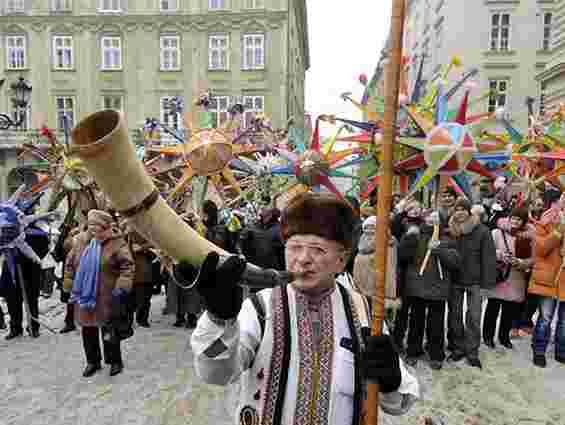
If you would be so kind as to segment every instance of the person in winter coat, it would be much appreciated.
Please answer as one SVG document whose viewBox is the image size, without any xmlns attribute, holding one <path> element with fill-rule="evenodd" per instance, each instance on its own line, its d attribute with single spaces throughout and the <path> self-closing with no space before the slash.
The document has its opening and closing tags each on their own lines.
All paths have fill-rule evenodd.
<svg viewBox="0 0 565 425">
<path fill-rule="evenodd" d="M 0 289 L 5 295 L 6 300 L 10 317 L 10 328 L 9 332 L 5 337 L 6 341 L 23 335 L 23 307 L 24 299 L 18 274 L 18 267 L 21 271 L 32 318 L 33 317 L 38 318 L 39 312 L 39 301 L 41 276 L 42 272 L 41 265 L 37 263 L 18 251 L 15 256 L 16 272 L 14 278 L 7 265 L 2 268 L 2 273 L 0 277 Z M 49 240 L 47 236 L 39 235 L 31 235 L 27 234 L 25 240 L 30 246 L 40 259 L 46 256 L 49 250 Z M 39 337 L 39 332 L 40 324 L 35 320 L 28 324 L 27 330 L 33 338 Z"/>
<path fill-rule="evenodd" d="M 468 200 L 461 198 L 456 201 L 453 214 L 449 224 L 451 236 L 455 239 L 457 248 L 461 258 L 461 265 L 458 272 L 453 280 L 448 303 L 451 314 L 449 326 L 453 339 L 454 349 L 449 357 L 450 361 L 458 361 L 466 357 L 469 365 L 480 368 L 482 367 L 479 357 L 479 348 L 481 340 L 481 324 L 482 302 L 481 289 L 489 289 L 494 287 L 496 282 L 496 249 L 489 229 L 481 223 L 478 217 L 471 214 L 471 204 Z M 465 294 L 467 301 L 467 309 L 464 326 L 463 302 Z"/>
<path fill-rule="evenodd" d="M 100 328 L 102 333 L 104 359 L 106 363 L 111 365 L 110 377 L 123 371 L 123 364 L 120 345 L 120 340 L 129 336 L 128 295 L 132 288 L 135 271 L 135 265 L 128 244 L 114 224 L 114 219 L 109 213 L 99 210 L 89 210 L 88 215 L 88 230 L 76 236 L 66 262 L 64 282 L 64 290 L 71 293 L 71 300 L 75 308 L 75 317 L 82 328 L 82 336 L 87 365 L 83 373 L 83 377 L 90 377 L 101 369 Z"/>
<path fill-rule="evenodd" d="M 500 344 L 511 350 L 510 332 L 514 321 L 519 319 L 521 303 L 525 300 L 526 288 L 528 284 L 527 273 L 532 265 L 532 242 L 530 238 L 524 235 L 528 221 L 528 210 L 524 208 L 516 208 L 510 213 L 509 228 L 505 228 L 501 225 L 498 229 L 493 230 L 492 234 L 495 245 L 497 261 L 504 266 L 503 271 L 505 279 L 496 284 L 494 289 L 487 291 L 488 301 L 483 321 L 483 338 L 485 345 L 495 349 L 494 336 L 499 313 L 502 309 L 498 334 Z"/>
<path fill-rule="evenodd" d="M 376 216 L 372 216 L 364 220 L 362 227 L 362 233 L 359 240 L 358 251 L 355 260 L 353 271 L 353 281 L 356 289 L 364 295 L 370 297 L 375 297 L 375 238 L 377 231 L 376 221 Z M 397 299 L 397 247 L 398 243 L 392 235 L 389 241 L 389 248 L 387 258 L 388 263 L 387 268 L 387 279 L 385 289 L 385 299 Z"/>
<path fill-rule="evenodd" d="M 241 252 L 249 262 L 263 268 L 270 269 L 281 270 L 285 270 L 284 255 L 284 246 L 281 238 L 279 220 L 281 211 L 275 208 L 273 209 L 264 209 L 260 211 L 258 224 L 246 227 L 242 230 L 239 241 Z"/>
<path fill-rule="evenodd" d="M 130 298 L 131 320 L 136 320 L 138 325 L 146 328 L 150 328 L 149 316 L 151 305 L 151 299 L 153 291 L 153 261 L 155 256 L 151 251 L 152 244 L 128 225 L 126 225 L 126 239 L 128 243 L 135 262 L 135 275 L 133 283 L 132 293 Z"/>
<path fill-rule="evenodd" d="M 529 288 L 529 292 L 539 296 L 539 314 L 533 334 L 533 362 L 536 366 L 545 367 L 546 363 L 545 353 L 548 345 L 551 333 L 551 324 L 557 311 L 557 326 L 555 334 L 555 360 L 565 364 L 565 274 L 563 270 L 565 263 L 565 243 L 564 239 L 565 229 L 565 193 L 556 205 L 544 213 L 540 222 L 536 227 L 535 239 L 533 256 L 534 260 L 533 273 Z"/>
<path fill-rule="evenodd" d="M 218 208 L 214 202 L 210 200 L 206 200 L 203 204 L 202 209 L 202 220 L 206 228 L 205 237 L 210 241 L 228 252 L 235 253 L 236 249 L 234 241 L 225 225 L 219 222 L 219 212 Z"/>
<path fill-rule="evenodd" d="M 405 276 L 405 268 L 399 267 L 397 271 L 398 293 L 402 300 L 400 308 L 396 315 L 394 324 L 393 337 L 398 348 L 402 351 L 404 350 L 404 341 L 408 324 L 410 305 L 404 294 Z M 423 222 L 423 212 L 421 204 L 417 201 L 411 201 L 405 206 L 404 210 L 395 216 L 391 225 L 391 231 L 393 236 L 398 240 L 402 238 L 409 228 L 414 226 L 419 227 Z"/>
<path fill-rule="evenodd" d="M 440 369 L 445 358 L 444 350 L 446 301 L 448 300 L 452 276 L 459 266 L 461 257 L 450 240 L 432 240 L 433 226 L 425 223 L 417 227 L 411 227 L 399 243 L 399 263 L 404 269 L 405 284 L 404 289 L 404 294 L 411 307 L 407 345 L 407 363 L 415 365 L 418 357 L 424 354 L 423 341 L 425 332 L 427 337 L 427 349 L 430 359 L 430 368 L 435 369 Z M 420 272 L 429 249 L 430 255 L 422 274 Z M 434 221 L 439 223 L 439 213 L 431 213 L 437 216 Z"/>
</svg>

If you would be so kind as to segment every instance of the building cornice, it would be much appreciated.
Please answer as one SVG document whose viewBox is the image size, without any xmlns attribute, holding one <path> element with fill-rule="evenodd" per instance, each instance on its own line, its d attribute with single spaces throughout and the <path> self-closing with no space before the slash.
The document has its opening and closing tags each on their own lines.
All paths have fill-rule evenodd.
<svg viewBox="0 0 565 425">
<path fill-rule="evenodd" d="M 147 31 L 175 27 L 180 31 L 210 31 L 222 27 L 228 29 L 236 29 L 254 27 L 261 28 L 266 31 L 280 28 L 288 18 L 288 13 L 284 11 L 262 10 L 258 11 L 232 12 L 222 12 L 202 14 L 171 14 L 139 15 L 127 14 L 110 16 L 97 14 L 89 15 L 52 15 L 40 16 L 34 15 L 18 17 L 18 27 L 29 27 L 36 32 L 40 33 L 54 26 L 64 26 L 70 33 L 91 32 L 97 32 L 106 26 L 114 26 L 124 32 L 131 32 L 141 28 Z M 13 16 L 0 16 L 0 32 L 14 32 L 9 29 L 14 26 Z"/>
<path fill-rule="evenodd" d="M 536 81 L 545 81 L 550 80 L 560 75 L 565 74 L 565 62 L 562 62 L 549 68 L 545 70 L 539 74 L 535 77 Z"/>
</svg>

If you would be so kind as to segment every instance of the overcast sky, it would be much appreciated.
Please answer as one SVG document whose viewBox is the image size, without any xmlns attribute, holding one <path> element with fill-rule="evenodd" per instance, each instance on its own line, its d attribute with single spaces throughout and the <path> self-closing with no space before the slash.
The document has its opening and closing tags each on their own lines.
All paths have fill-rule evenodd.
<svg viewBox="0 0 565 425">
<path fill-rule="evenodd" d="M 345 118 L 359 119 L 360 115 L 356 113 L 356 109 L 348 102 L 341 101 L 340 94 L 347 91 L 352 92 L 355 99 L 360 99 L 364 88 L 357 81 L 359 74 L 364 73 L 371 78 L 389 30 L 391 0 L 306 0 L 308 11 L 308 27 L 310 43 L 310 53 L 311 65 L 306 74 L 306 111 L 312 114 L 313 119 L 321 113 L 333 114 Z"/>
</svg>

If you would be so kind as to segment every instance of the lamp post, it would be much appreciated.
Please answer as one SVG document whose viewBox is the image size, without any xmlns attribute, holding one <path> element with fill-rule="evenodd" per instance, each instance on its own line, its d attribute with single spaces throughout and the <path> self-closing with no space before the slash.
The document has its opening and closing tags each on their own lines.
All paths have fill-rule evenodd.
<svg viewBox="0 0 565 425">
<path fill-rule="evenodd" d="M 23 124 L 26 118 L 26 113 L 25 111 L 30 102 L 32 87 L 21 75 L 18 80 L 10 85 L 11 90 L 13 93 L 11 100 L 16 112 L 14 121 L 8 114 L 0 113 L 0 130 L 6 130 L 12 127 L 17 128 Z M 0 89 L 6 80 L 3 78 L 0 82 Z"/>
</svg>

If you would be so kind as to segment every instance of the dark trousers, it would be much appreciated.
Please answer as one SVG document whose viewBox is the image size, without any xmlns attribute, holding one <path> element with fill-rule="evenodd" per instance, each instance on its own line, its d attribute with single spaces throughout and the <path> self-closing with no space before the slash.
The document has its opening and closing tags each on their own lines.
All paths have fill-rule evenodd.
<svg viewBox="0 0 565 425">
<path fill-rule="evenodd" d="M 151 304 L 151 299 L 153 292 L 153 287 L 152 283 L 141 283 L 133 286 L 133 294 L 129 297 L 130 301 L 130 309 L 131 319 L 133 322 L 134 314 L 138 324 L 139 323 L 148 322 Z"/>
<path fill-rule="evenodd" d="M 464 354 L 469 358 L 478 358 L 478 354 L 481 340 L 481 324 L 482 302 L 481 290 L 479 285 L 475 285 L 468 287 L 460 287 L 452 286 L 450 291 L 449 304 L 450 315 L 448 323 L 454 345 L 454 353 Z M 463 306 L 465 293 L 467 297 L 467 309 L 464 321 L 464 311 Z"/>
<path fill-rule="evenodd" d="M 393 334 L 393 338 L 395 342 L 398 347 L 404 347 L 404 340 L 408 326 L 409 315 L 410 309 L 410 297 L 402 297 L 402 301 L 400 309 L 397 311 L 394 324 Z"/>
<path fill-rule="evenodd" d="M 68 303 L 66 305 L 66 314 L 64 320 L 65 324 L 70 325 L 74 325 L 74 304 Z"/>
<path fill-rule="evenodd" d="M 539 295 L 527 293 L 524 302 L 520 304 L 520 313 L 516 323 L 514 325 L 515 328 L 533 328 L 534 326 L 533 317 L 539 307 Z"/>
<path fill-rule="evenodd" d="M 105 364 L 122 364 L 122 360 L 120 343 L 113 343 L 105 340 L 104 338 L 107 334 L 107 330 L 103 327 L 101 333 L 98 327 L 92 326 L 83 326 L 81 331 L 86 359 L 88 364 L 98 364 L 101 362 L 102 358 L 100 346 L 100 334 L 102 334 L 104 358 Z"/>
<path fill-rule="evenodd" d="M 10 328 L 15 331 L 23 331 L 23 296 L 18 282 L 15 286 L 10 285 L 10 287 L 6 289 L 6 300 L 10 317 Z M 39 312 L 38 304 L 39 294 L 39 286 L 37 283 L 29 282 L 25 282 L 26 293 L 29 301 L 31 314 L 33 317 L 38 318 Z M 33 330 L 39 330 L 39 323 L 32 319 L 32 323 L 27 325 Z"/>
<path fill-rule="evenodd" d="M 410 311 L 409 327 L 407 345 L 407 355 L 410 357 L 417 357 L 424 353 L 423 347 L 424 333 L 426 336 L 426 346 L 431 360 L 442 361 L 445 359 L 444 345 L 445 333 L 445 317 L 446 305 L 445 301 L 437 300 L 427 300 L 416 297 L 409 297 Z"/>
<path fill-rule="evenodd" d="M 519 316 L 521 304 L 516 302 L 502 300 L 494 298 L 489 298 L 485 311 L 483 322 L 483 338 L 486 340 L 492 340 L 494 337 L 497 321 L 500 312 L 501 312 L 499 329 L 498 332 L 498 340 L 502 343 L 510 341 L 510 333 L 513 323 Z"/>
</svg>

